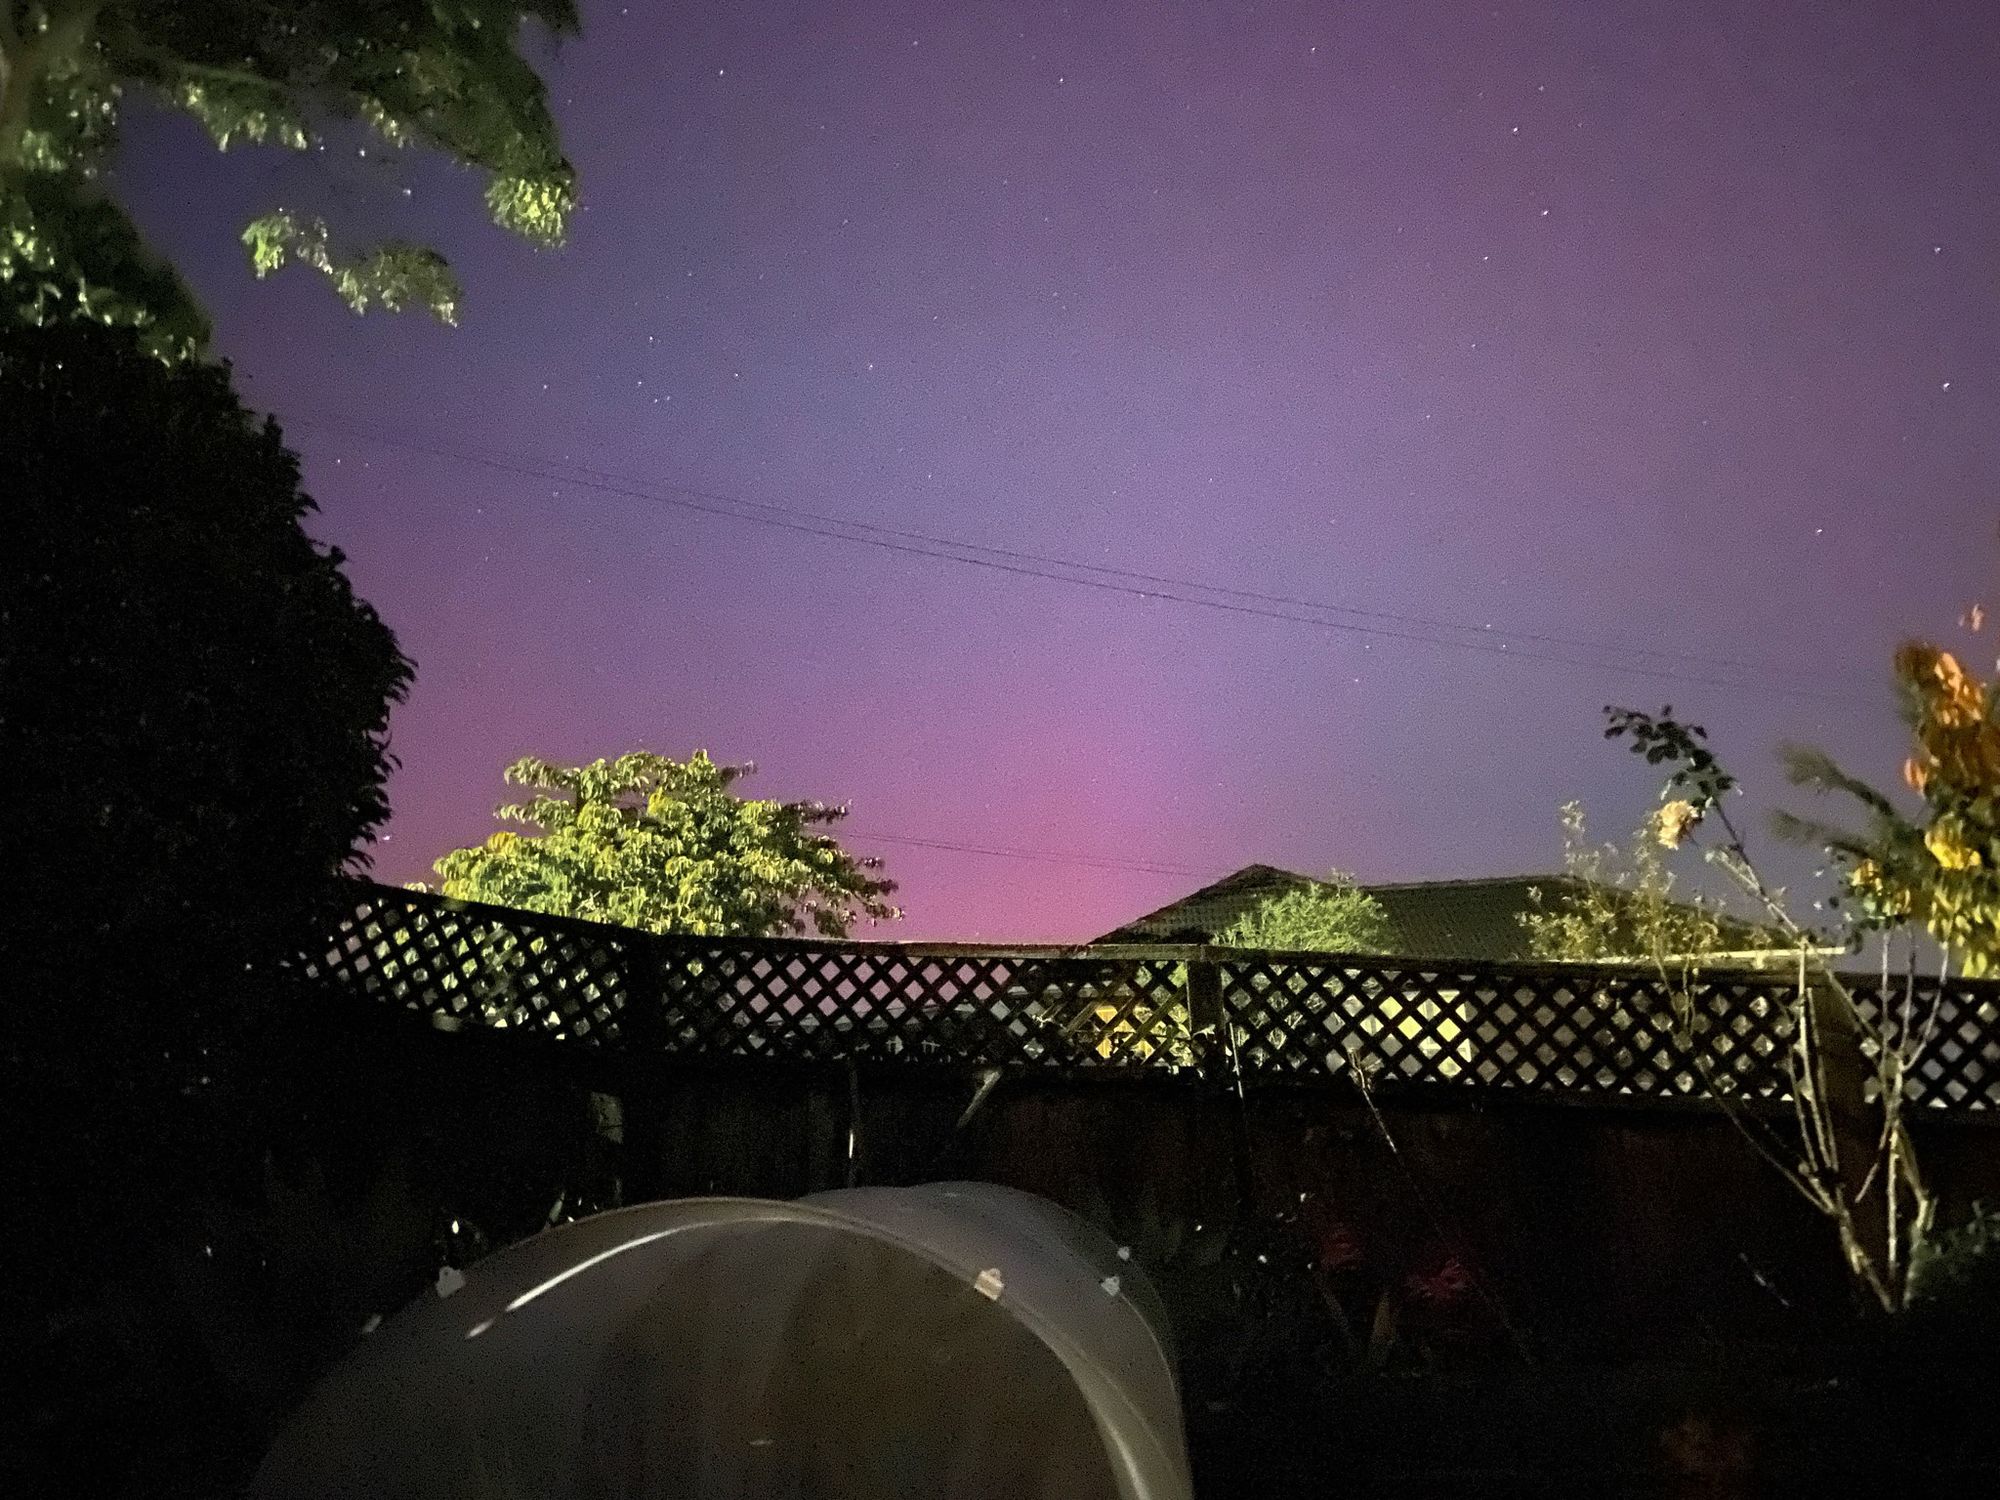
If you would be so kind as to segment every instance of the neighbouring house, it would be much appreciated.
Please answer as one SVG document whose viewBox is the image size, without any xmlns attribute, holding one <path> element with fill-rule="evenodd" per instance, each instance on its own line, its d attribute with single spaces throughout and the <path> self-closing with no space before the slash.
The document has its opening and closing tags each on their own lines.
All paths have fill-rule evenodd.
<svg viewBox="0 0 2000 1500">
<path fill-rule="evenodd" d="M 1585 882 L 1567 873 L 1417 882 L 1364 886 L 1386 912 L 1390 933 L 1384 951 L 1400 958 L 1511 964 L 1535 961 L 1523 915 L 1557 906 L 1565 893 L 1585 888 Z M 1254 863 L 1101 936 L 1098 944 L 1209 943 L 1264 901 L 1320 883 L 1312 876 Z M 1479 1022 L 1458 988 L 1448 984 L 1411 996 L 1365 980 L 1369 1009 L 1356 1020 L 1363 1031 L 1402 1045 L 1442 1077 L 1455 1076 L 1472 1058 L 1466 1030 Z M 1728 950 L 1707 955 L 1710 965 L 1765 967 L 1797 960 L 1797 953 L 1776 930 L 1724 916 L 1719 919 Z M 1640 898 L 1616 888 L 1602 887 L 1621 902 Z M 1650 962 L 1648 955 L 1633 954 L 1633 962 Z M 1306 1001 L 1308 1013 L 1318 1002 Z"/>
<path fill-rule="evenodd" d="M 1384 950 L 1400 956 L 1512 963 L 1533 960 L 1523 916 L 1538 909 L 1552 908 L 1569 892 L 1583 888 L 1586 882 L 1565 873 L 1447 880 L 1363 886 L 1385 910 L 1392 935 Z M 1254 863 L 1101 936 L 1098 944 L 1207 943 L 1266 900 L 1321 883 L 1311 876 Z M 1796 952 L 1777 931 L 1725 916 L 1719 920 L 1728 946 L 1716 959 L 1746 965 L 1795 960 Z M 1630 893 L 1615 891 L 1617 898 L 1636 900 Z"/>
</svg>

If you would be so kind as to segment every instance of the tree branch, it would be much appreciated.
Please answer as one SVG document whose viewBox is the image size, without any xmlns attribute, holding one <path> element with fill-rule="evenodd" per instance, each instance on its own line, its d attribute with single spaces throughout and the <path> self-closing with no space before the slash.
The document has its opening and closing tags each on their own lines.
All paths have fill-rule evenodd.
<svg viewBox="0 0 2000 1500">
<path fill-rule="evenodd" d="M 120 54 L 152 62 L 158 71 L 154 84 L 161 87 L 176 73 L 195 75 L 218 82 L 238 85 L 270 95 L 277 106 L 289 109 L 291 104 L 289 91 L 281 81 L 250 71 L 177 57 L 127 31 L 117 37 Z"/>
<path fill-rule="evenodd" d="M 8 18 L 9 34 L 4 52 L 5 66 L 0 71 L 0 172 L 18 167 L 21 144 L 27 129 L 36 91 L 53 63 L 77 51 L 87 39 L 103 0 L 89 0 L 63 15 L 52 9 L 39 31 L 23 38 L 12 25 L 12 0 L 4 0 L 0 12 Z"/>
</svg>

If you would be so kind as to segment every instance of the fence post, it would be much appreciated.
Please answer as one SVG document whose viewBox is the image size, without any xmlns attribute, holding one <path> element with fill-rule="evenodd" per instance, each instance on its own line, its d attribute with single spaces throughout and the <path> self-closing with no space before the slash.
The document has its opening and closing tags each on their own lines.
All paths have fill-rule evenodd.
<svg viewBox="0 0 2000 1500">
<path fill-rule="evenodd" d="M 662 1052 L 665 1035 L 665 999 L 659 977 L 662 956 L 648 934 L 633 931 L 619 942 L 619 971 L 625 993 L 618 1017 L 620 1099 L 622 1116 L 621 1168 L 629 1202 L 659 1196 L 662 1166 L 667 1146 L 666 1100 L 661 1089 Z"/>
<path fill-rule="evenodd" d="M 626 1050 L 635 1055 L 657 1055 L 665 1036 L 665 998 L 660 980 L 660 956 L 647 940 L 648 934 L 633 933 L 621 943 L 620 968 L 625 993 L 619 1016 L 619 1036 Z"/>
<path fill-rule="evenodd" d="M 1801 1079 L 1799 1085 L 1823 1093 L 1820 1104 L 1832 1129 L 1842 1189 L 1853 1208 L 1853 1235 L 1879 1266 L 1888 1263 L 1888 1195 L 1896 1191 L 1892 1166 L 1885 1158 L 1884 1112 L 1902 1103 L 1880 1098 L 1872 1106 L 1866 1099 L 1866 1081 L 1872 1067 L 1864 1052 L 1861 1026 L 1829 986 L 1802 977 L 1797 1023 L 1811 1040 L 1804 1059 L 1817 1076 Z M 1877 1176 L 1886 1179 L 1877 1185 L 1870 1181 Z"/>
<path fill-rule="evenodd" d="M 1222 995 L 1221 965 L 1205 944 L 1187 963 L 1187 977 L 1190 1033 L 1199 1039 L 1199 1058 L 1203 1082 L 1218 1081 L 1224 1092 L 1233 1092 L 1236 1098 L 1231 1113 L 1231 1153 L 1238 1221 L 1248 1220 L 1254 1197 L 1247 1111 L 1231 1023 Z"/>
<path fill-rule="evenodd" d="M 1205 1079 L 1211 1077 L 1226 1079 L 1231 1075 L 1232 1049 L 1227 1029 L 1228 1021 L 1222 1004 L 1219 964 L 1203 956 L 1189 959 L 1186 966 L 1190 1037 L 1198 1064 Z"/>
</svg>

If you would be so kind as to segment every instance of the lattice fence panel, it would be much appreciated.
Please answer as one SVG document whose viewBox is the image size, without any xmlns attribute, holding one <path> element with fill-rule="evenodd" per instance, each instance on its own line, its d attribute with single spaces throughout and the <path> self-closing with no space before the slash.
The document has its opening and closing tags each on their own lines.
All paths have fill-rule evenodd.
<svg viewBox="0 0 2000 1500">
<path fill-rule="evenodd" d="M 1633 970 L 1578 967 L 1507 972 L 1486 965 L 1436 966 L 1278 956 L 1246 956 L 1221 963 L 1223 1006 L 1236 1030 L 1239 1060 L 1246 1071 L 1301 1078 L 1362 1068 L 1371 1080 L 1665 1096 L 1700 1096 L 1718 1092 L 1771 1098 L 1785 1092 L 1789 1008 L 1758 979 L 1727 977 L 1697 982 L 1681 1006 L 1656 979 Z"/>
<path fill-rule="evenodd" d="M 1796 992 L 1783 975 L 1719 970 L 1677 994 L 1637 966 L 1440 964 L 1407 959 L 1255 954 L 1184 948 L 1017 952 L 860 943 L 669 938 L 373 886 L 358 886 L 356 906 L 327 949 L 300 962 L 302 973 L 330 986 L 431 1015 L 441 1024 L 516 1029 L 567 1042 L 691 1056 L 916 1063 L 1315 1081 L 1364 1068 L 1371 1083 L 1546 1090 L 1588 1095 L 1783 1098 Z M 1913 1102 L 1953 1110 L 2000 1110 L 2000 984 L 1922 981 L 1908 997 L 1901 983 L 1849 978 L 1863 1011 L 1925 1040 L 1906 1085 Z"/>
<path fill-rule="evenodd" d="M 331 981 L 377 999 L 460 1024 L 532 1030 L 556 1038 L 595 1043 L 615 1039 L 627 1004 L 629 935 L 588 924 L 550 925 L 530 914 L 460 906 L 418 893 L 374 889 L 342 926 L 330 951 L 309 958 L 300 966 L 307 977 Z"/>
<path fill-rule="evenodd" d="M 1114 960 L 981 952 L 928 953 L 902 945 L 718 940 L 660 936 L 447 901 L 421 893 L 370 887 L 327 951 L 302 963 L 305 975 L 457 1025 L 530 1028 L 556 1038 L 690 1055 L 781 1058 L 933 1061 L 958 1065 L 1191 1070 L 1201 1048 L 1188 1012 L 1184 966 L 1170 961 Z"/>
<path fill-rule="evenodd" d="M 1892 1038 L 1907 1036 L 1916 1044 L 1915 1062 L 1906 1075 L 1905 1096 L 1920 1104 L 1951 1109 L 2000 1109 L 2000 985 L 1985 983 L 1940 985 L 1935 978 L 1920 978 L 1912 988 L 1905 980 L 1849 981 L 1863 1012 Z"/>
</svg>

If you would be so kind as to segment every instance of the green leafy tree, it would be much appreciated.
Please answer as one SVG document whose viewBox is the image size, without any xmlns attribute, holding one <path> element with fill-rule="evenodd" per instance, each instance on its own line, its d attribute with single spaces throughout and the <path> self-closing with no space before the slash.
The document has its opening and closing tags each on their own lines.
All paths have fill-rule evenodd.
<svg viewBox="0 0 2000 1500">
<path fill-rule="evenodd" d="M 132 92 L 196 118 L 222 150 L 241 143 L 313 151 L 344 123 L 358 124 L 389 150 L 434 150 L 486 175 L 486 202 L 494 222 L 541 245 L 560 244 L 575 201 L 574 172 L 562 154 L 540 78 L 518 52 L 521 22 L 531 17 L 559 36 L 578 28 L 574 0 L 111 0 L 0 0 L 0 303 L 12 317 L 34 323 L 75 315 L 138 329 L 152 353 L 185 358 L 206 344 L 206 320 L 174 270 L 149 252 L 131 222 L 106 192 L 103 170 L 115 144 L 124 100 Z M 445 260 L 431 248 L 400 241 L 343 248 L 323 219 L 281 206 L 252 222 L 242 234 L 254 273 L 265 276 L 296 260 L 323 273 L 354 310 L 419 305 L 452 322 L 460 292 Z"/>
<path fill-rule="evenodd" d="M 1392 936 L 1388 916 L 1378 901 L 1343 872 L 1333 871 L 1323 880 L 1268 897 L 1213 939 L 1220 946 L 1283 952 L 1380 952 Z"/>
<path fill-rule="evenodd" d="M 853 856 L 821 830 L 845 817 L 845 808 L 809 801 L 784 802 L 740 799 L 731 787 L 755 767 L 717 764 L 700 750 L 685 762 L 643 751 L 572 767 L 529 756 L 506 768 L 506 780 L 536 793 L 528 802 L 498 808 L 498 818 L 527 826 L 527 834 L 502 829 L 481 845 L 449 852 L 435 866 L 444 895 L 665 933 L 750 937 L 811 932 L 845 938 L 858 918 L 893 919 L 893 882 L 877 876 L 878 860 Z"/>
</svg>

